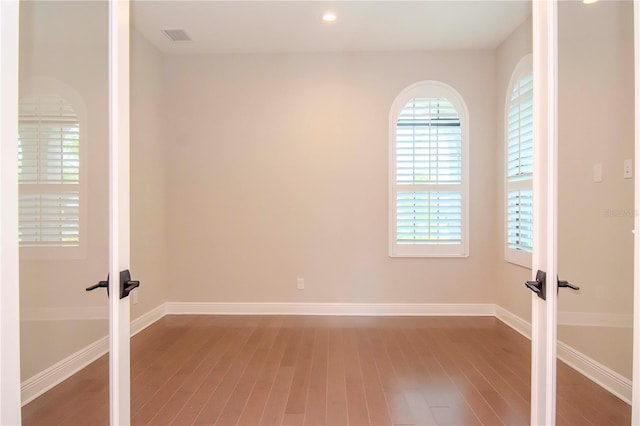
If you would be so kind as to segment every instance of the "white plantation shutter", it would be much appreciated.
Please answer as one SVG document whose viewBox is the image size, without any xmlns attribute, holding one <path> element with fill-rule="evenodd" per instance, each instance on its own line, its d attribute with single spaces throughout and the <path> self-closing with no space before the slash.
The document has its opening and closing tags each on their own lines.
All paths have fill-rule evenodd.
<svg viewBox="0 0 640 426">
<path fill-rule="evenodd" d="M 517 190 L 508 192 L 507 205 L 507 220 L 508 232 L 507 237 L 508 241 L 508 245 L 510 249 L 520 250 L 531 253 L 533 245 L 533 229 L 532 225 L 533 205 L 533 190 Z"/>
<path fill-rule="evenodd" d="M 523 180 L 531 180 L 533 171 L 533 80 L 532 75 L 528 75 L 517 81 L 514 87 L 511 95 L 508 116 L 508 127 L 507 142 L 508 148 L 507 173 L 508 181 L 513 182 Z"/>
<path fill-rule="evenodd" d="M 19 218 L 20 222 L 19 233 L 21 246 L 26 247 L 30 246 L 51 247 L 76 247 L 79 243 L 79 193 L 77 192 L 61 193 L 20 194 L 19 201 L 20 214 Z"/>
<path fill-rule="evenodd" d="M 21 247 L 77 247 L 80 243 L 80 147 L 79 120 L 73 108 L 61 97 L 54 95 L 44 95 L 21 98 L 19 108 L 19 139 L 18 143 L 19 191 L 19 238 Z"/>
<path fill-rule="evenodd" d="M 396 126 L 396 162 L 397 184 L 461 183 L 462 177 L 462 144 L 459 118 L 455 109 L 448 100 L 435 98 L 414 98 L 407 103 L 400 113 Z"/>
<path fill-rule="evenodd" d="M 448 96 L 441 96 L 442 85 L 429 97 L 430 85 L 418 88 L 427 96 L 412 97 L 401 106 L 395 117 L 392 141 L 392 191 L 391 256 L 466 256 L 466 210 L 465 206 L 464 133 L 459 112 Z"/>
<path fill-rule="evenodd" d="M 462 201 L 460 192 L 398 192 L 397 199 L 397 243 L 402 244 L 459 244 L 462 240 Z"/>
<path fill-rule="evenodd" d="M 520 75 L 512 84 L 507 104 L 506 119 L 506 143 L 507 147 L 506 166 L 506 254 L 507 260 L 526 266 L 530 266 L 530 254 L 533 250 L 533 193 L 532 189 L 533 179 L 533 78 L 530 68 L 523 73 L 518 67 L 513 75 Z"/>
</svg>

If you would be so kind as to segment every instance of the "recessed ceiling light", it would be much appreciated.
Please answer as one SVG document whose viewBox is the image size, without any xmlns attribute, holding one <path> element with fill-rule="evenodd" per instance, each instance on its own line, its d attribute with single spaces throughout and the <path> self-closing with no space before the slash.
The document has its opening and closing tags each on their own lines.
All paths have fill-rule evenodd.
<svg viewBox="0 0 640 426">
<path fill-rule="evenodd" d="M 323 21 L 328 22 L 332 22 L 336 21 L 337 18 L 335 14 L 331 12 L 327 12 L 323 14 L 322 19 Z"/>
<path fill-rule="evenodd" d="M 583 4 L 592 4 L 598 2 L 598 0 L 582 0 Z"/>
</svg>

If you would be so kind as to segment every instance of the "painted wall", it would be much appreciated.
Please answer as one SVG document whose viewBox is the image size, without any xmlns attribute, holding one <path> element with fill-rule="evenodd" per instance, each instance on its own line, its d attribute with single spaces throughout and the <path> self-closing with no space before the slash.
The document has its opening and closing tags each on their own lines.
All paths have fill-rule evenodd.
<svg viewBox="0 0 640 426">
<path fill-rule="evenodd" d="M 633 308 L 633 238 L 632 233 L 634 216 L 633 179 L 623 179 L 623 161 L 634 158 L 633 4 L 629 2 L 600 2 L 588 7 L 575 2 L 560 2 L 559 7 L 559 170 L 559 276 L 581 287 L 579 292 L 561 291 L 558 303 L 559 312 L 579 313 L 586 318 L 596 319 L 597 327 L 560 327 L 559 339 L 631 379 L 632 353 L 630 344 L 631 328 L 625 331 L 609 329 L 613 322 L 626 317 L 630 327 Z M 593 168 L 595 164 L 602 164 L 602 182 L 593 182 Z M 605 334 L 606 340 L 596 337 Z M 602 346 L 608 347 L 609 351 L 603 351 Z"/>
<path fill-rule="evenodd" d="M 167 238 L 167 234 L 165 177 L 166 173 L 165 142 L 163 131 L 162 61 L 160 53 L 134 30 L 131 34 L 131 65 L 130 93 L 131 123 L 130 133 L 131 175 L 131 269 L 134 279 L 141 281 L 141 287 L 137 290 L 139 303 L 131 305 L 131 318 L 135 319 L 167 301 Z"/>
<path fill-rule="evenodd" d="M 350 302 L 373 303 L 489 303 L 493 301 L 494 239 L 498 228 L 492 201 L 499 195 L 495 183 L 495 55 L 491 52 L 204 56 L 166 56 L 164 60 L 167 115 L 164 128 L 168 138 L 167 188 L 169 260 L 169 300 L 187 302 Z M 471 181 L 470 186 L 470 257 L 466 259 L 401 259 L 388 257 L 388 159 L 389 111 L 394 98 L 409 84 L 428 79 L 443 81 L 459 91 L 467 103 L 470 116 Z M 297 277 L 305 278 L 306 290 L 295 290 Z"/>
</svg>

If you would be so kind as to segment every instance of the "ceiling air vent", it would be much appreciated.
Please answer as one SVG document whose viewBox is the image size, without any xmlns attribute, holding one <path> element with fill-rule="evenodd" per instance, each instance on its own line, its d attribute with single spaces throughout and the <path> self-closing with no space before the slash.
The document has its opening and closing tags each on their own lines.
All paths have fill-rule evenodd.
<svg viewBox="0 0 640 426">
<path fill-rule="evenodd" d="M 176 43 L 183 43 L 192 42 L 192 40 L 183 29 L 165 29 L 161 31 L 171 40 Z"/>
</svg>

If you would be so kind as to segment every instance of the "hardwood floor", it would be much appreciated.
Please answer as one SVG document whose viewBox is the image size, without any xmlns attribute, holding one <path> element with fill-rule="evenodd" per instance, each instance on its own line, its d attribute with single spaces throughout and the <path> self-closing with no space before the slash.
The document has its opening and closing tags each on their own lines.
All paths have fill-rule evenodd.
<svg viewBox="0 0 640 426">
<path fill-rule="evenodd" d="M 493 317 L 387 317 L 167 316 L 132 338 L 132 388 L 131 407 L 133 424 L 174 425 L 208 424 L 227 425 L 518 425 L 529 424 L 530 342 Z M 70 425 L 108 424 L 108 358 L 103 357 L 23 408 L 23 424 Z M 630 425 L 630 407 L 559 361 L 557 422 L 563 425 Z"/>
</svg>

